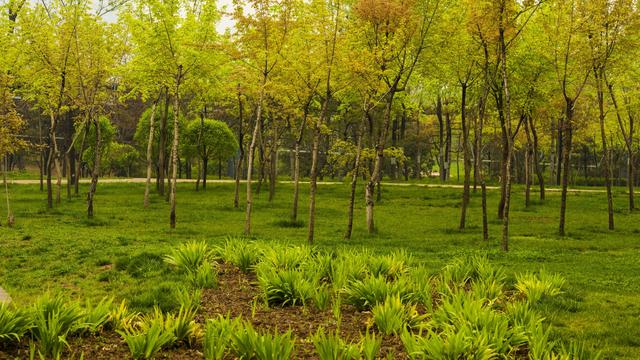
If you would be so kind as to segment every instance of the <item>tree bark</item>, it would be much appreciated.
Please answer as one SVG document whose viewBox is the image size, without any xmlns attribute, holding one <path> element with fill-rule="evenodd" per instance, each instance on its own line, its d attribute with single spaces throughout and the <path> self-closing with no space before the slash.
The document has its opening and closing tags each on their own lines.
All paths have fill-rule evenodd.
<svg viewBox="0 0 640 360">
<path fill-rule="evenodd" d="M 244 234 L 249 236 L 251 233 L 251 215 L 253 202 L 252 185 L 252 176 L 254 165 L 254 156 L 257 138 L 258 137 L 261 125 L 262 107 L 265 94 L 265 88 L 268 77 L 268 73 L 265 68 L 263 76 L 256 113 L 256 120 L 252 134 L 252 137 L 248 153 L 247 170 L 246 193 L 246 202 Z"/>
<path fill-rule="evenodd" d="M 11 209 L 9 192 L 7 179 L 6 175 L 8 168 L 8 155 L 3 156 L 3 181 L 5 189 L 6 204 L 7 214 L 7 226 L 11 228 L 14 224 L 15 220 L 13 213 Z"/>
<path fill-rule="evenodd" d="M 179 129 L 179 90 L 182 77 L 182 65 L 178 65 L 178 72 L 176 78 L 173 115 L 174 115 L 173 123 L 174 127 L 173 132 L 173 137 L 171 163 L 172 170 L 170 192 L 170 227 L 173 229 L 176 225 L 176 192 L 177 188 L 176 183 L 177 178 L 178 162 Z"/>
<path fill-rule="evenodd" d="M 462 137 L 462 141 L 464 169 L 464 180 L 461 209 L 461 214 L 459 228 L 461 230 L 465 229 L 467 208 L 470 200 L 470 193 L 471 159 L 469 144 L 469 128 L 467 123 L 466 112 L 467 83 L 461 83 L 462 88 L 461 101 L 461 115 Z"/>
<path fill-rule="evenodd" d="M 512 137 L 511 124 L 511 115 L 510 102 L 511 102 L 509 85 L 507 67 L 507 51 L 505 37 L 505 21 L 506 11 L 504 2 L 503 1 L 500 15 L 499 30 L 501 65 L 504 96 L 504 107 L 506 127 L 506 142 L 505 144 L 507 148 L 506 152 L 505 175 L 504 182 L 505 194 L 503 211 L 502 236 L 501 247 L 506 253 L 509 249 L 509 232 L 510 210 L 511 182 Z"/>
<path fill-rule="evenodd" d="M 604 68 L 594 67 L 594 73 L 596 80 L 596 85 L 599 114 L 599 125 L 603 151 L 603 171 L 607 196 L 608 212 L 608 226 L 609 230 L 614 230 L 614 216 L 612 190 L 611 176 L 612 178 L 611 169 L 611 156 L 606 138 L 605 121 L 606 116 L 604 106 Z"/>
<path fill-rule="evenodd" d="M 564 144 L 561 172 L 561 188 L 562 186 L 561 196 L 559 229 L 559 236 L 565 236 L 565 225 L 566 213 L 567 197 L 568 181 L 570 173 L 570 156 L 572 144 L 572 128 L 573 110 L 574 103 L 572 99 L 565 98 L 566 107 L 565 112 L 565 118 L 562 122 L 562 127 L 558 129 L 563 132 Z"/>
<path fill-rule="evenodd" d="M 167 131 L 167 127 L 169 108 L 170 100 L 169 91 L 167 87 L 165 90 L 165 98 L 164 111 L 162 119 L 160 125 L 160 135 L 158 151 L 158 192 L 161 196 L 165 194 L 165 187 L 166 159 L 166 149 Z"/>
<path fill-rule="evenodd" d="M 534 121 L 532 116 L 528 116 L 529 125 L 529 129 L 531 133 L 533 150 L 533 158 L 534 170 L 535 170 L 539 185 L 539 194 L 540 200 L 545 200 L 545 183 L 544 178 L 540 164 L 539 153 L 539 148 L 537 131 L 535 125 Z"/>
<path fill-rule="evenodd" d="M 618 123 L 623 136 L 628 157 L 627 179 L 629 207 L 630 212 L 635 210 L 634 190 L 635 176 L 635 155 L 633 149 L 634 119 L 631 110 L 628 109 L 629 127 L 628 131 L 626 130 L 622 119 L 612 83 L 608 81 L 607 77 L 605 75 L 605 81 L 607 85 L 611 99 L 615 109 Z"/>
<path fill-rule="evenodd" d="M 93 218 L 94 214 L 94 199 L 97 187 L 98 180 L 100 168 L 101 154 L 101 132 L 99 119 L 97 117 L 93 120 L 95 127 L 96 134 L 95 145 L 95 150 L 94 165 L 92 171 L 92 175 L 90 188 L 87 197 L 87 214 L 88 218 Z"/>
<path fill-rule="evenodd" d="M 153 162 L 152 159 L 152 154 L 154 137 L 155 123 L 155 115 L 158 101 L 156 100 L 153 104 L 149 122 L 149 131 L 147 147 L 146 159 L 147 163 L 146 174 L 145 188 L 144 197 L 144 208 L 148 208 L 149 204 L 149 196 Z M 158 150 L 161 151 L 161 149 Z"/>
<path fill-rule="evenodd" d="M 368 99 L 366 100 L 364 109 L 363 116 L 357 135 L 357 141 L 356 154 L 351 181 L 350 198 L 348 212 L 348 222 L 346 231 L 344 236 L 345 240 L 350 240 L 352 235 L 353 223 L 353 218 L 358 175 L 360 168 L 361 157 L 363 136 L 364 124 L 369 110 Z"/>
<path fill-rule="evenodd" d="M 241 98 L 241 94 L 239 90 L 238 92 L 239 116 L 238 143 L 239 143 L 239 156 L 238 161 L 236 165 L 235 178 L 234 205 L 234 208 L 239 208 L 239 198 L 240 180 L 242 176 L 242 166 L 244 159 L 244 143 L 243 120 L 243 104 Z"/>
</svg>

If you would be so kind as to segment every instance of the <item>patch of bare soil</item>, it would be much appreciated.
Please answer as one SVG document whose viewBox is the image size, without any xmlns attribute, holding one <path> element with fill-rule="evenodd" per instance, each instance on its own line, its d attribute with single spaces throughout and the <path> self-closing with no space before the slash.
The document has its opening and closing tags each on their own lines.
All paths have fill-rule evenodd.
<svg viewBox="0 0 640 360">
<path fill-rule="evenodd" d="M 367 330 L 370 313 L 357 311 L 353 306 L 341 305 L 341 321 L 339 325 L 330 310 L 320 312 L 311 306 L 303 306 L 267 308 L 260 297 L 260 292 L 254 275 L 243 273 L 235 267 L 225 264 L 219 267 L 219 288 L 202 291 L 201 307 L 196 320 L 203 324 L 208 319 L 228 314 L 232 317 L 239 317 L 252 323 L 257 330 L 273 332 L 282 332 L 291 331 L 296 340 L 293 359 L 318 359 L 311 337 L 321 327 L 325 329 L 325 333 L 337 331 L 346 342 L 358 342 L 360 338 Z M 116 331 L 106 330 L 96 335 L 73 337 L 68 339 L 70 350 L 63 358 L 79 358 L 80 354 L 84 354 L 84 359 L 98 360 L 131 358 L 127 345 Z M 187 348 L 183 346 L 163 350 L 158 354 L 157 359 L 203 359 L 201 347 Z M 398 336 L 384 336 L 382 340 L 382 346 L 379 356 L 386 358 L 389 354 L 392 359 L 404 359 L 408 358 Z M 26 340 L 17 346 L 0 347 L 0 359 L 29 359 L 29 347 Z"/>
</svg>

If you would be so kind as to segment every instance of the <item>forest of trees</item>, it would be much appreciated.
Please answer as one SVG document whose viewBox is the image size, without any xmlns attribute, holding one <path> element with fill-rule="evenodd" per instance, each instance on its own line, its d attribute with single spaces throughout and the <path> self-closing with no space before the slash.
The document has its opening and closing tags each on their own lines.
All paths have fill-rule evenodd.
<svg viewBox="0 0 640 360">
<path fill-rule="evenodd" d="M 196 189 L 206 189 L 207 172 L 235 177 L 234 206 L 245 210 L 245 234 L 251 234 L 253 194 L 264 186 L 272 200 L 282 169 L 293 181 L 291 221 L 298 221 L 299 187 L 309 185 L 308 242 L 313 243 L 319 179 L 332 176 L 351 182 L 346 239 L 351 236 L 354 202 L 365 203 L 368 232 L 376 232 L 374 205 L 380 200 L 383 181 L 404 181 L 437 175 L 443 183 L 458 178 L 462 184 L 459 228 L 464 230 L 470 196 L 486 196 L 486 183 L 500 183 L 501 199 L 498 209 L 483 209 L 485 239 L 487 212 L 496 212 L 502 221 L 502 249 L 508 251 L 512 183 L 524 184 L 526 207 L 535 195 L 544 201 L 547 183 L 561 187 L 558 234 L 565 235 L 565 213 L 572 210 L 567 195 L 569 185 L 588 185 L 606 188 L 610 230 L 615 228 L 612 186 L 628 187 L 628 209 L 635 209 L 634 190 L 639 162 L 635 118 L 640 115 L 640 5 L 634 0 L 238 0 L 226 8 L 212 0 L 136 0 L 93 3 L 85 0 L 29 2 L 25 0 L 9 0 L 3 6 L 0 34 L 3 55 L 0 61 L 0 148 L 5 170 L 36 164 L 49 208 L 79 193 L 79 178 L 90 177 L 86 213 L 91 218 L 99 179 L 106 174 L 147 177 L 144 206 L 153 190 L 166 197 L 170 205 L 170 226 L 176 227 L 177 178 L 197 178 Z M 233 24 L 223 33 L 215 27 L 222 19 Z M 357 187 L 364 186 L 365 199 L 357 199 Z"/>
</svg>

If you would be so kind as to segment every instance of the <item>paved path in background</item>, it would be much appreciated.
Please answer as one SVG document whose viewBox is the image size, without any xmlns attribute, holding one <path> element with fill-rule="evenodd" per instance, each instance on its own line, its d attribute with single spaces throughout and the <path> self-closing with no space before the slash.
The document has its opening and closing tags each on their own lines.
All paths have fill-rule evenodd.
<svg viewBox="0 0 640 360">
<path fill-rule="evenodd" d="M 382 186 L 405 187 L 440 188 L 445 188 L 462 189 L 464 185 L 456 184 L 427 184 L 409 183 L 383 182 Z M 99 183 L 146 183 L 146 178 L 107 178 L 105 179 L 99 179 Z M 9 184 L 26 185 L 30 185 L 39 184 L 39 180 L 35 179 L 23 179 L 19 180 L 8 180 Z M 576 193 L 604 193 L 604 190 L 596 189 L 568 189 L 569 192 Z M 207 180 L 207 183 L 231 184 L 236 182 L 233 180 L 221 180 L 215 179 L 213 180 Z M 319 181 L 317 185 L 337 185 L 344 184 L 343 182 Z M 178 179 L 177 183 L 195 183 L 196 179 Z M 546 188 L 546 192 L 561 192 L 561 188 Z M 487 190 L 500 190 L 499 186 L 487 186 Z M 90 179 L 81 179 L 80 183 L 90 183 Z M 293 181 L 278 181 L 281 183 L 291 184 Z M 532 193 L 536 193 L 537 187 L 532 187 Z M 300 181 L 301 184 L 308 184 L 308 181 Z M 66 179 L 62 179 L 62 183 L 66 185 Z M 154 178 L 151 182 L 155 182 Z M 55 187 L 55 179 L 53 183 Z M 243 179 L 241 182 L 245 182 Z"/>
<path fill-rule="evenodd" d="M 0 303 L 9 303 L 11 302 L 11 298 L 7 292 L 3 290 L 0 286 Z"/>
</svg>

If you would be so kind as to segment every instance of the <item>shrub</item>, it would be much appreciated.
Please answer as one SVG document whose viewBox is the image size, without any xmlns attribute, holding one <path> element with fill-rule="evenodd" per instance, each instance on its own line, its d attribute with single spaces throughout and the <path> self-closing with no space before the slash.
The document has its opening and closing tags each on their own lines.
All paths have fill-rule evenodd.
<svg viewBox="0 0 640 360">
<path fill-rule="evenodd" d="M 178 267 L 188 272 L 195 272 L 207 261 L 210 256 L 211 252 L 209 249 L 207 244 L 203 241 L 199 242 L 192 241 L 181 245 L 178 248 L 173 250 L 170 255 L 166 255 L 164 259 L 167 263 Z"/>
<path fill-rule="evenodd" d="M 294 341 L 290 331 L 283 334 L 259 334 L 249 323 L 245 323 L 237 329 L 233 335 L 233 347 L 236 357 L 243 359 L 270 360 L 290 360 L 294 347 Z"/>
<path fill-rule="evenodd" d="M 110 317 L 114 326 L 116 330 L 122 330 L 125 328 L 129 328 L 133 326 L 133 322 L 139 317 L 139 313 L 135 312 L 129 310 L 126 300 L 123 300 L 118 307 L 112 309 L 110 313 Z"/>
<path fill-rule="evenodd" d="M 564 278 L 557 274 L 550 274 L 543 270 L 538 273 L 540 274 L 527 273 L 516 276 L 516 289 L 531 303 L 537 303 L 544 297 L 553 297 L 559 295 L 565 282 Z"/>
<path fill-rule="evenodd" d="M 172 331 L 176 342 L 185 342 L 192 345 L 202 336 L 200 326 L 195 320 L 196 311 L 195 308 L 183 305 L 177 314 L 173 315 L 167 315 L 165 319 L 165 329 L 168 331 Z"/>
<path fill-rule="evenodd" d="M 31 321 L 26 314 L 18 310 L 12 310 L 8 304 L 0 303 L 0 344 L 2 343 L 14 341 L 19 342 L 22 337 L 31 327 Z"/>
<path fill-rule="evenodd" d="M 329 288 L 325 285 L 317 286 L 313 289 L 311 296 L 314 303 L 317 309 L 321 311 L 325 311 L 328 309 L 331 296 L 330 297 L 330 292 Z"/>
<path fill-rule="evenodd" d="M 261 261 L 266 265 L 276 270 L 293 270 L 302 268 L 307 265 L 312 260 L 311 256 L 311 252 L 308 247 L 300 246 L 289 246 L 275 245 L 262 251 Z"/>
<path fill-rule="evenodd" d="M 228 315 L 226 318 L 221 315 L 216 319 L 210 319 L 206 321 L 205 332 L 203 342 L 203 349 L 205 360 L 222 360 L 229 352 L 234 332 L 242 325 L 238 319 L 231 320 Z"/>
</svg>

